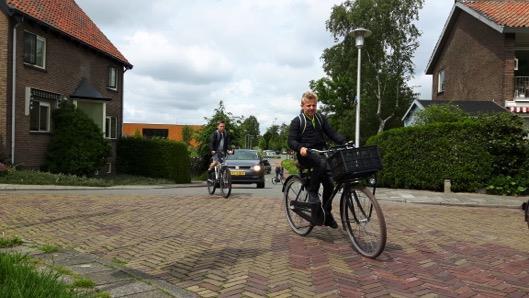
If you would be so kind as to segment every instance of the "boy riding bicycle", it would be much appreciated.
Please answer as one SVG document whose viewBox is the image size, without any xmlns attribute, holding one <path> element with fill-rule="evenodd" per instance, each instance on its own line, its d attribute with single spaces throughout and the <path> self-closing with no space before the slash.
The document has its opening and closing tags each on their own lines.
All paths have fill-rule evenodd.
<svg viewBox="0 0 529 298">
<path fill-rule="evenodd" d="M 319 223 L 321 218 L 321 206 L 325 206 L 327 201 L 331 199 L 333 188 L 333 184 L 330 173 L 325 159 L 316 154 L 310 154 L 309 149 L 316 149 L 321 150 L 326 148 L 325 135 L 337 144 L 345 144 L 345 138 L 334 130 L 323 115 L 317 113 L 317 97 L 315 93 L 308 91 L 302 95 L 301 102 L 302 112 L 291 121 L 288 139 L 288 144 L 290 148 L 296 152 L 298 160 L 301 166 L 313 169 L 310 179 L 310 183 L 308 187 L 309 197 L 309 202 L 313 204 L 312 211 L 312 218 L 315 223 Z M 332 205 L 328 204 L 328 210 L 322 210 L 326 213 L 324 225 L 337 229 L 337 224 L 331 213 Z M 323 205 L 320 201 L 318 194 L 320 183 L 323 185 Z"/>
<path fill-rule="evenodd" d="M 212 156 L 212 162 L 208 169 L 208 173 L 211 175 L 214 171 L 215 166 L 223 162 L 223 158 L 226 156 L 226 153 L 232 153 L 228 149 L 230 145 L 230 138 L 225 129 L 225 122 L 221 120 L 218 122 L 217 129 L 213 133 L 210 138 L 210 143 L 209 145 Z"/>
</svg>

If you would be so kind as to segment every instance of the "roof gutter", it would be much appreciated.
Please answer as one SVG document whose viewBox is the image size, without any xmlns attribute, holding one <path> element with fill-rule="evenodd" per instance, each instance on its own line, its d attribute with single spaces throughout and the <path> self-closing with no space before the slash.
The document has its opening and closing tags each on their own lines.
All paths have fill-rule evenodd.
<svg viewBox="0 0 529 298">
<path fill-rule="evenodd" d="M 11 93 L 12 95 L 11 118 L 11 163 L 14 167 L 15 163 L 15 157 L 16 123 L 16 81 L 16 58 L 17 54 L 16 50 L 17 46 L 17 28 L 21 23 L 23 21 L 15 17 L 16 23 L 13 28 L 13 39 L 12 62 L 12 88 Z"/>
</svg>

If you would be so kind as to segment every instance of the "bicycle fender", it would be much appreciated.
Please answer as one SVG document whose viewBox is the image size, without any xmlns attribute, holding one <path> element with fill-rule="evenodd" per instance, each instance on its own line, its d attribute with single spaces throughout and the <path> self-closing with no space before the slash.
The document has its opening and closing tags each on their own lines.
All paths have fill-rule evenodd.
<svg viewBox="0 0 529 298">
<path fill-rule="evenodd" d="M 283 194 L 285 190 L 285 188 L 286 186 L 289 181 L 290 180 L 297 175 L 290 175 L 285 181 L 283 184 L 282 189 Z"/>
</svg>

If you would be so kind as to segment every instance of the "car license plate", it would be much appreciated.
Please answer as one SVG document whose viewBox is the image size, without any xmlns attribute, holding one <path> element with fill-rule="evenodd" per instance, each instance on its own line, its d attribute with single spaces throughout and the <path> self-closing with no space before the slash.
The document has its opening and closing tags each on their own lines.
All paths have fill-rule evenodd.
<svg viewBox="0 0 529 298">
<path fill-rule="evenodd" d="M 245 171 L 241 170 L 230 170 L 231 175 L 234 176 L 243 176 L 245 175 Z"/>
</svg>

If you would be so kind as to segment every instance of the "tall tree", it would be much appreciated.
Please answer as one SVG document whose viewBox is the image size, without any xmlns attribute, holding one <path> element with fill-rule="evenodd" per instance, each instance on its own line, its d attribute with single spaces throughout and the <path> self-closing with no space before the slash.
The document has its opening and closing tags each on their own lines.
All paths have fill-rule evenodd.
<svg viewBox="0 0 529 298">
<path fill-rule="evenodd" d="M 341 132 L 351 139 L 354 135 L 357 56 L 358 52 L 355 46 L 355 38 L 350 33 L 354 28 L 363 27 L 372 31 L 372 35 L 366 39 L 362 52 L 361 77 L 361 140 L 385 129 L 402 125 L 400 119 L 415 95 L 407 83 L 413 73 L 414 67 L 412 60 L 414 52 L 418 46 L 417 38 L 421 35 L 414 23 L 418 18 L 418 14 L 424 0 L 349 0 L 332 8 L 331 16 L 326 23 L 327 29 L 339 43 L 332 47 L 324 50 L 322 57 L 326 77 L 311 82 L 311 86 L 319 95 L 321 102 L 325 104 L 323 111 L 328 113 L 331 121 Z"/>
<path fill-rule="evenodd" d="M 283 123 L 280 125 L 273 125 L 268 128 L 263 136 L 263 149 L 269 149 L 277 151 L 281 151 L 289 147 L 287 143 L 289 126 Z"/>
<path fill-rule="evenodd" d="M 183 142 L 187 144 L 189 147 L 191 144 L 191 142 L 193 138 L 193 130 L 190 126 L 186 125 L 184 125 L 182 129 L 182 138 Z"/>
<path fill-rule="evenodd" d="M 204 118 L 207 122 L 203 129 L 199 131 L 196 135 L 196 140 L 199 142 L 198 153 L 203 159 L 202 168 L 206 167 L 210 157 L 209 142 L 210 138 L 212 134 L 217 128 L 218 122 L 222 120 L 225 122 L 226 130 L 230 136 L 231 140 L 232 146 L 237 147 L 241 145 L 240 140 L 240 117 L 233 116 L 232 112 L 227 112 L 224 105 L 223 101 L 221 100 L 218 107 L 214 109 L 214 113 L 213 116 Z"/>
<path fill-rule="evenodd" d="M 257 146 L 259 143 L 260 136 L 259 123 L 256 117 L 252 115 L 242 121 L 240 127 L 240 133 L 242 140 L 242 144 L 247 147 L 251 145 L 251 147 Z"/>
</svg>

